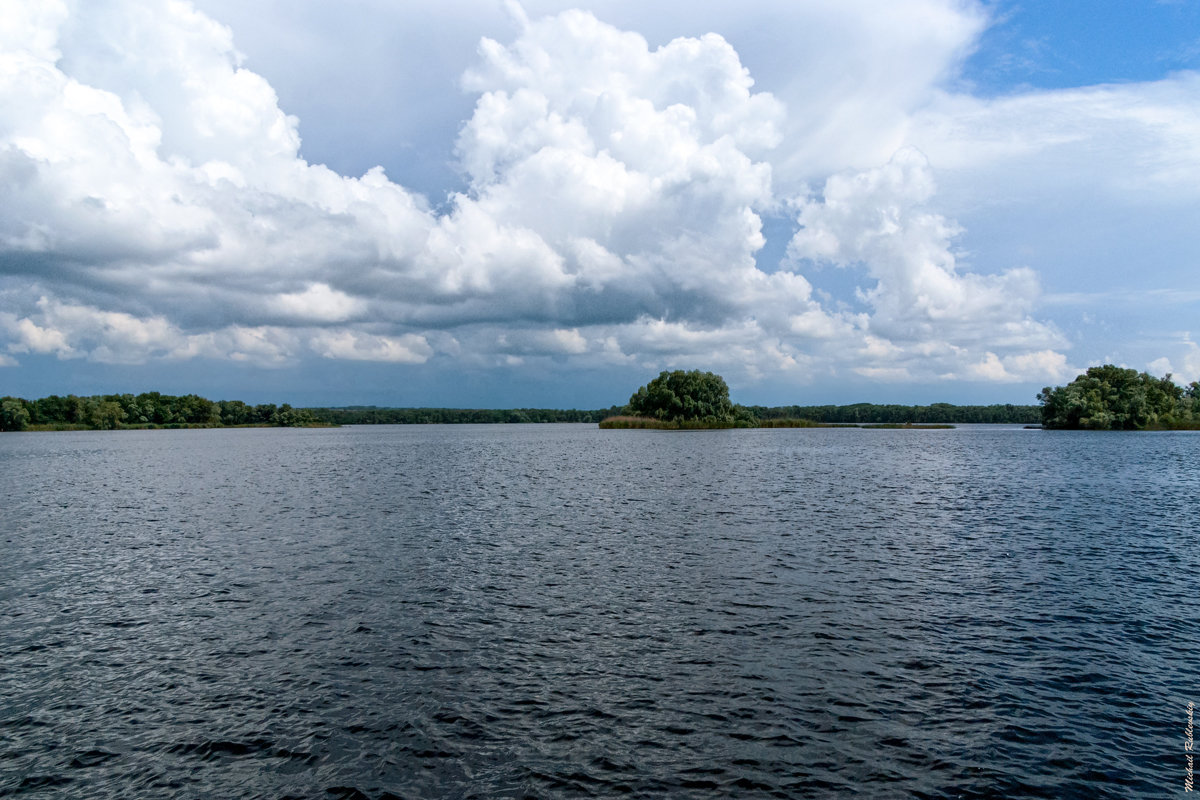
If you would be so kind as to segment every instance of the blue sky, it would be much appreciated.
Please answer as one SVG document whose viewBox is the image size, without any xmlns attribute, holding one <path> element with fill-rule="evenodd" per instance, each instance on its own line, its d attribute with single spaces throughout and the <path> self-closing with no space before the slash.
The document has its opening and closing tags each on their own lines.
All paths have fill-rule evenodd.
<svg viewBox="0 0 1200 800">
<path fill-rule="evenodd" d="M 1097 2 L 999 3 L 987 5 L 993 21 L 980 39 L 976 51 L 966 62 L 963 75 L 976 91 L 999 94 L 1036 88 L 1059 89 L 1099 84 L 1157 80 L 1174 71 L 1200 68 L 1200 4 L 1191 1 L 1175 2 L 1101 0 Z"/>
<path fill-rule="evenodd" d="M 1194 2 L 986 3 L 951 0 L 726 3 L 386 2 L 105 0 L 30 4 L 0 0 L 0 393 L 23 396 L 149 390 L 300 404 L 600 407 L 620 403 L 661 369 L 711 369 L 725 376 L 737 401 L 763 404 L 877 402 L 1031 402 L 1041 386 L 1064 383 L 1091 364 L 1108 362 L 1200 380 L 1200 4 Z"/>
</svg>

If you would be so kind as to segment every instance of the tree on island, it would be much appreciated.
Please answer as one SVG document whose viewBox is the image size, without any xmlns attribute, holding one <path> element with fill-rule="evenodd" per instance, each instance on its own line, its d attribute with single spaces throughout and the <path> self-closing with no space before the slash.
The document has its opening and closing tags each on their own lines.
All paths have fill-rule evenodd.
<svg viewBox="0 0 1200 800">
<path fill-rule="evenodd" d="M 1170 374 L 1160 379 L 1145 373 L 1110 365 L 1103 365 L 1089 369 L 1066 386 L 1044 388 L 1038 395 L 1042 408 L 1043 427 L 1055 429 L 1129 430 L 1192 428 L 1200 426 L 1200 384 L 1193 382 L 1185 388 L 1174 383 Z"/>
<path fill-rule="evenodd" d="M 30 424 L 30 414 L 20 399 L 11 397 L 0 398 L 0 431 L 22 431 Z"/>
<path fill-rule="evenodd" d="M 728 387 L 723 378 L 711 372 L 677 370 L 673 372 L 663 371 L 659 376 L 637 390 L 631 397 L 627 409 L 633 415 L 691 427 L 730 427 L 741 424 L 754 424 L 747 412 L 730 401 Z"/>
</svg>

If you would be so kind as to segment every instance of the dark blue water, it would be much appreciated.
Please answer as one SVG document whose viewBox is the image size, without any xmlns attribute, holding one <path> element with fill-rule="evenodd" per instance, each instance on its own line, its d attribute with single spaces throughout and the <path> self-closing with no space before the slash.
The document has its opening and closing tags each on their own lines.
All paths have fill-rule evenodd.
<svg viewBox="0 0 1200 800">
<path fill-rule="evenodd" d="M 1161 797 L 1183 792 L 1185 705 L 1200 700 L 1200 434 L 1061 433 L 985 427 L 940 431 L 818 429 L 667 433 L 562 425 L 4 434 L 0 441 L 0 796 L 116 798 L 817 797 Z"/>
</svg>

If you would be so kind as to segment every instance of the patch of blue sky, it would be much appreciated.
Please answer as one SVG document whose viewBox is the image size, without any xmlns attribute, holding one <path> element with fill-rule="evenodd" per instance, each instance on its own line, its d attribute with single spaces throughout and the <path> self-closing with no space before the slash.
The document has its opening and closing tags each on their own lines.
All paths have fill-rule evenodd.
<svg viewBox="0 0 1200 800">
<path fill-rule="evenodd" d="M 756 266 L 764 273 L 773 273 L 785 268 L 801 275 L 813 286 L 814 293 L 825 305 L 836 310 L 863 311 L 867 308 L 859 296 L 859 290 L 869 289 L 872 283 L 861 266 L 839 267 L 832 264 L 819 263 L 809 259 L 790 260 L 787 253 L 788 244 L 798 228 L 792 214 L 776 215 L 762 214 L 761 219 L 765 244 L 756 254 Z"/>
<path fill-rule="evenodd" d="M 1002 0 L 987 5 L 995 21 L 984 34 L 974 54 L 967 60 L 961 77 L 976 95 L 1002 95 L 1030 88 L 1053 89 L 1102 84 L 1157 80 L 1177 71 L 1200 69 L 1200 3 L 1190 0 L 1067 0 L 1063 2 L 1017 2 Z"/>
</svg>

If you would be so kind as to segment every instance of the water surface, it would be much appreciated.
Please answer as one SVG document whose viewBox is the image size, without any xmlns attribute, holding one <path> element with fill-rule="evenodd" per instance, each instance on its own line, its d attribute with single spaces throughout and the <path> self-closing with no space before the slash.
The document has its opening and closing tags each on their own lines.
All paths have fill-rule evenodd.
<svg viewBox="0 0 1200 800">
<path fill-rule="evenodd" d="M 1199 434 L 1047 432 L 977 425 L 946 431 L 787 429 L 709 432 L 603 431 L 583 424 L 97 432 L 0 435 L 0 796 L 122 798 L 209 797 L 842 797 L 1160 797 L 1183 789 L 1185 707 L 1197 692 Z"/>
</svg>

